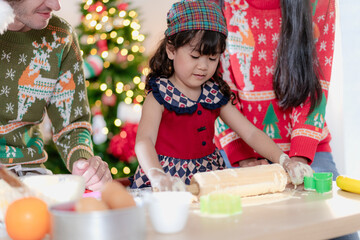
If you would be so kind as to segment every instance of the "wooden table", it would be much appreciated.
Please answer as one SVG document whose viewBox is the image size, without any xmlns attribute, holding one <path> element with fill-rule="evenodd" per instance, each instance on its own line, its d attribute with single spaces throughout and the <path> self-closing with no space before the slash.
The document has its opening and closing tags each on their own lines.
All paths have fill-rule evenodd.
<svg viewBox="0 0 360 240">
<path fill-rule="evenodd" d="M 254 206 L 243 207 L 243 213 L 234 216 L 223 218 L 219 218 L 205 217 L 193 210 L 190 213 L 188 221 L 185 229 L 178 233 L 172 234 L 161 234 L 155 232 L 150 223 L 148 225 L 146 240 L 192 240 L 190 239 L 202 240 L 255 239 L 294 239 L 292 240 L 301 239 L 327 239 L 355 232 L 360 230 L 360 195 L 343 191 L 338 188 L 334 182 L 332 193 L 320 194 L 316 192 L 302 191 L 296 191 L 293 196 L 287 200 Z"/>
<path fill-rule="evenodd" d="M 223 240 L 240 239 L 260 239 L 264 240 L 269 239 L 274 240 L 289 239 L 296 240 L 327 239 L 355 232 L 360 230 L 360 194 L 357 194 L 341 191 L 334 182 L 332 192 L 324 194 L 306 191 L 295 191 L 294 195 L 290 198 L 282 201 L 254 206 L 243 206 L 243 213 L 225 218 L 219 218 L 205 217 L 200 214 L 198 210 L 193 208 L 190 212 L 189 218 L 184 230 L 178 233 L 172 234 L 161 234 L 154 231 L 149 219 L 148 220 L 146 235 L 145 240 Z M 0 240 L 10 240 L 7 236 L 3 225 L 0 224 Z M 48 237 L 43 240 L 51 239 Z"/>
</svg>

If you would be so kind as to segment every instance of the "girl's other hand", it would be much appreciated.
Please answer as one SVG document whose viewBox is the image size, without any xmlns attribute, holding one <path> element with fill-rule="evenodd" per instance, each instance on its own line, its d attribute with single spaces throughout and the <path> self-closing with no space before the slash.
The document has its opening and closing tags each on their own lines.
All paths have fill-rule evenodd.
<svg viewBox="0 0 360 240">
<path fill-rule="evenodd" d="M 265 159 L 258 159 L 254 158 L 250 158 L 248 159 L 247 159 L 239 161 L 239 167 L 250 167 L 260 165 L 266 165 L 270 163 Z"/>
</svg>

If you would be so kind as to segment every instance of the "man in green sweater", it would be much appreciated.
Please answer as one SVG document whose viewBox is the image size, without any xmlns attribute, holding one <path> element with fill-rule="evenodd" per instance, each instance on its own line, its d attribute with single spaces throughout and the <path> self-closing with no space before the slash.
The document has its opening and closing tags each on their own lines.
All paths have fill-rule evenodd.
<svg viewBox="0 0 360 240">
<path fill-rule="evenodd" d="M 98 190 L 107 182 L 112 180 L 108 165 L 99 157 L 93 155 L 91 136 L 90 113 L 80 51 L 75 31 L 65 20 L 53 15 L 52 12 L 60 9 L 59 0 L 6 0 L 15 12 L 15 18 L 4 33 L 0 35 L 0 163 L 14 169 L 20 175 L 25 175 L 29 170 L 47 173 L 42 164 L 47 160 L 47 154 L 44 149 L 44 143 L 39 126 L 47 113 L 52 123 L 53 139 L 59 152 L 67 167 L 72 174 L 81 175 L 85 178 L 87 189 Z"/>
</svg>

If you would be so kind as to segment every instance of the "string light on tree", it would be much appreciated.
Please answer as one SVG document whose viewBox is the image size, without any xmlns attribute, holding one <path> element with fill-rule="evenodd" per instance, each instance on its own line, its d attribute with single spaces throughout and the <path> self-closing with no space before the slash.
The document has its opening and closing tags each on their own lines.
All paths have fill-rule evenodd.
<svg viewBox="0 0 360 240">
<path fill-rule="evenodd" d="M 141 31 L 141 26 L 136 9 L 131 9 L 131 3 L 120 0 L 84 0 L 81 4 L 82 22 L 77 28 L 83 57 L 86 61 L 88 56 L 96 56 L 102 60 L 92 61 L 96 66 L 103 71 L 87 78 L 88 94 L 91 109 L 97 108 L 97 124 L 101 128 L 99 140 L 94 145 L 95 153 L 107 161 L 114 177 L 124 177 L 132 174 L 137 166 L 137 162 L 132 148 L 134 147 L 137 126 L 141 112 L 141 105 L 144 100 L 143 91 L 145 86 L 143 81 L 146 71 L 146 58 L 143 54 L 145 50 L 143 43 L 145 36 Z M 106 132 L 106 140 L 99 144 L 104 138 Z M 123 117 L 129 114 L 133 117 Z"/>
</svg>

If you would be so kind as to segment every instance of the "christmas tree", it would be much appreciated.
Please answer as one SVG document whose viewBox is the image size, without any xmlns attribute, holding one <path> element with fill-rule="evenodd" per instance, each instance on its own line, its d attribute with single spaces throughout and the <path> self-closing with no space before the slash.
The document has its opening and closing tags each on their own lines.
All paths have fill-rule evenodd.
<svg viewBox="0 0 360 240">
<path fill-rule="evenodd" d="M 84 67 L 89 101 L 92 114 L 92 118 L 94 153 L 107 162 L 114 178 L 130 176 L 134 173 L 138 164 L 135 157 L 134 148 L 137 125 L 141 111 L 141 105 L 144 99 L 144 84 L 142 80 L 147 71 L 144 53 L 145 49 L 142 44 L 145 37 L 140 31 L 141 27 L 136 10 L 130 8 L 129 3 L 118 0 L 84 0 L 81 4 L 82 22 L 76 27 L 84 60 Z"/>
<path fill-rule="evenodd" d="M 315 130 L 318 131 L 319 131 L 324 128 L 325 118 L 326 102 L 326 98 L 324 93 L 322 93 L 322 97 L 321 102 L 314 110 L 311 114 L 308 115 L 305 124 L 307 124 L 315 126 Z"/>
<path fill-rule="evenodd" d="M 275 113 L 272 103 L 271 102 L 268 108 L 264 119 L 263 122 L 264 127 L 263 130 L 270 138 L 275 139 L 279 139 L 281 138 L 280 133 L 280 131 L 277 125 L 278 120 L 279 121 Z"/>
</svg>

